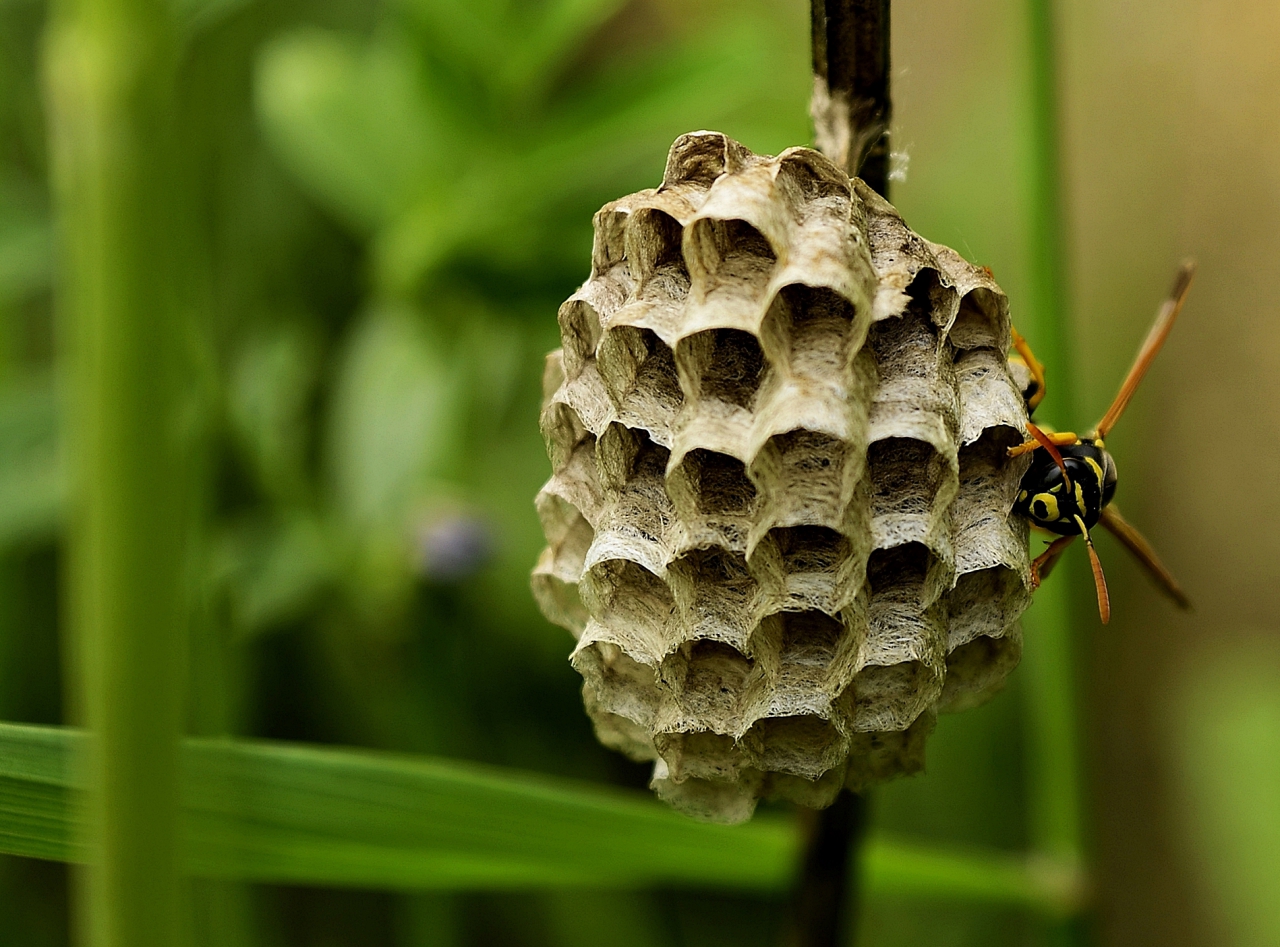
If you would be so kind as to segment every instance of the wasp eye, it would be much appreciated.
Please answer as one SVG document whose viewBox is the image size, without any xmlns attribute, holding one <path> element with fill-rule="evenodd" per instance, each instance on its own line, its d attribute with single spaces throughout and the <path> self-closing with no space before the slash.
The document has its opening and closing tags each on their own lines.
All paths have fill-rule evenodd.
<svg viewBox="0 0 1280 947">
<path fill-rule="evenodd" d="M 1104 475 L 1103 480 L 1104 487 L 1114 487 L 1118 478 L 1116 465 L 1112 457 L 1108 451 L 1102 450 L 1102 454 Z"/>
<path fill-rule="evenodd" d="M 1045 522 L 1055 522 L 1059 517 L 1059 511 L 1056 497 L 1049 494 L 1039 494 L 1032 500 L 1031 509 L 1032 514 L 1035 518 Z"/>
</svg>

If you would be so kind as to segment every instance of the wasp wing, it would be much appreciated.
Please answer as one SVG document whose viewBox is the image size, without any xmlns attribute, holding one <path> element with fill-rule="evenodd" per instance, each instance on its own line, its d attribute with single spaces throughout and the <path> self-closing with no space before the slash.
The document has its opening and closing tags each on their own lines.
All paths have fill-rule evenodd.
<svg viewBox="0 0 1280 947">
<path fill-rule="evenodd" d="M 1182 608 L 1187 609 L 1191 607 L 1190 601 L 1176 580 L 1159 558 L 1150 544 L 1128 521 L 1124 519 L 1114 505 L 1109 505 L 1102 510 L 1099 523 L 1121 542 L 1142 564 L 1164 592 Z"/>
</svg>

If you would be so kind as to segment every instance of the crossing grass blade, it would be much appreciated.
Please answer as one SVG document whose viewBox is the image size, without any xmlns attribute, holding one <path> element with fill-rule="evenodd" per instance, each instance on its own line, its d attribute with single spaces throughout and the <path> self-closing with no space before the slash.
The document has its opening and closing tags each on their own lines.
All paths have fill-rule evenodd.
<svg viewBox="0 0 1280 947">
<path fill-rule="evenodd" d="M 183 752 L 187 871 L 196 876 L 325 886 L 420 890 L 502 890 L 544 888 L 631 888 L 669 884 L 780 891 L 789 884 L 799 845 L 794 826 L 782 817 L 761 816 L 746 826 L 729 827 L 692 822 L 638 793 L 462 762 L 267 742 L 189 739 Z M 51 860 L 80 861 L 77 756 L 83 752 L 86 736 L 72 729 L 0 724 L 0 851 Z M 1048 866 L 1031 867 L 1018 855 L 980 851 L 952 851 L 880 839 L 867 846 L 864 870 L 870 891 L 1027 906 L 1056 914 L 1069 909 L 1078 897 L 1077 878 Z"/>
</svg>

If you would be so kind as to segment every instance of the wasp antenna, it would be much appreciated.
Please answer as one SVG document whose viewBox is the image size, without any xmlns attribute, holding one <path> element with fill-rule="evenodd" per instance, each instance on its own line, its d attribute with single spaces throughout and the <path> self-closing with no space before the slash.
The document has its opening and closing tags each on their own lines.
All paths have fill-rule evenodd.
<svg viewBox="0 0 1280 947">
<path fill-rule="evenodd" d="M 1108 624 L 1110 619 L 1110 608 L 1109 593 L 1100 560 L 1097 554 L 1086 526 L 1080 517 L 1076 515 L 1075 520 L 1086 544 L 1094 579 L 1101 624 Z"/>
<path fill-rule="evenodd" d="M 1036 442 L 1049 453 L 1062 474 L 1065 486 L 1069 493 L 1073 487 L 1061 453 L 1050 437 L 1032 422 L 1028 421 L 1026 425 L 1028 431 Z"/>
<path fill-rule="evenodd" d="M 1170 294 L 1163 303 L 1147 336 L 1115 399 L 1095 430 L 1094 439 L 1102 439 L 1106 437 L 1124 412 L 1148 370 L 1161 349 L 1182 307 L 1195 274 L 1196 264 L 1191 260 L 1186 260 L 1180 265 Z"/>
</svg>

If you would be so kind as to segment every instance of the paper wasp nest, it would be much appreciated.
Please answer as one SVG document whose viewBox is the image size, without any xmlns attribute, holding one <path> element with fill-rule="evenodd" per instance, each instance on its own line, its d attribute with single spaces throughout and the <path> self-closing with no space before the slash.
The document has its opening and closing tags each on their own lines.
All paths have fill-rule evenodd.
<svg viewBox="0 0 1280 947">
<path fill-rule="evenodd" d="M 571 662 L 583 676 L 585 705 L 604 744 L 654 765 L 653 786 L 661 797 L 690 814 L 725 822 L 748 818 L 760 797 L 781 797 L 820 808 L 839 792 L 919 770 L 936 712 L 973 706 L 999 687 L 1021 655 L 1017 618 L 1029 602 L 1026 524 L 1010 512 L 1027 459 L 1007 460 L 1004 450 L 1022 439 L 1027 413 L 1005 363 L 1010 334 L 1007 299 L 987 272 L 912 233 L 892 206 L 812 149 L 759 157 L 720 133 L 682 135 L 672 147 L 662 185 L 609 203 L 596 216 L 591 278 L 559 310 L 563 347 L 548 357 L 542 426 L 555 472 L 536 500 L 549 544 L 533 573 L 534 592 L 546 616 L 578 636 Z"/>
</svg>

